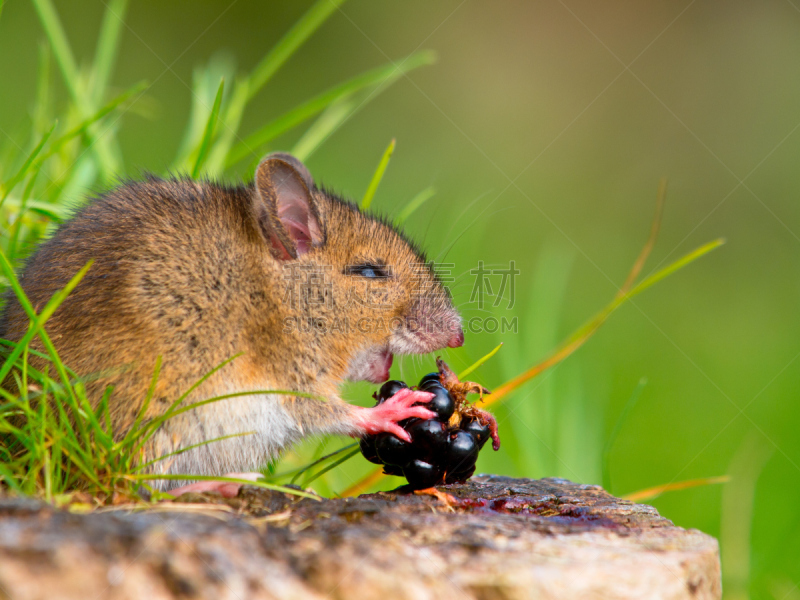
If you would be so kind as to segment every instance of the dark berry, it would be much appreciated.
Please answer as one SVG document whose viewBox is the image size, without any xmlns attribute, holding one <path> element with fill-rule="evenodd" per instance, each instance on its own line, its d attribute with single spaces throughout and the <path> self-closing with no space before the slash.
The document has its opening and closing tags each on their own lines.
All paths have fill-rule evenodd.
<svg viewBox="0 0 800 600">
<path fill-rule="evenodd" d="M 404 476 L 403 469 L 395 465 L 384 465 L 383 472 L 384 474 L 389 475 L 395 476 L 402 477 Z"/>
<path fill-rule="evenodd" d="M 414 460 L 402 471 L 408 481 L 409 485 L 414 489 L 423 489 L 431 487 L 442 482 L 443 475 L 443 471 L 439 466 L 420 460 Z"/>
<path fill-rule="evenodd" d="M 449 484 L 454 483 L 462 483 L 469 479 L 474 473 L 475 469 L 475 464 L 472 464 L 469 469 L 463 470 L 456 472 L 449 472 L 446 474 L 445 483 Z"/>
<path fill-rule="evenodd" d="M 435 382 L 441 384 L 440 375 L 437 371 L 426 375 L 420 380 L 418 387 L 421 388 L 425 385 L 430 382 Z"/>
<path fill-rule="evenodd" d="M 430 461 L 438 463 L 446 450 L 448 442 L 448 436 L 445 424 L 436 419 L 422 420 L 421 419 L 405 427 L 412 439 L 412 444 L 415 455 Z"/>
<path fill-rule="evenodd" d="M 392 434 L 388 433 L 383 433 L 378 435 L 375 444 L 375 449 L 380 460 L 386 464 L 404 467 L 413 459 L 411 445 Z"/>
<path fill-rule="evenodd" d="M 455 403 L 449 393 L 441 384 L 433 382 L 429 382 L 420 386 L 420 390 L 434 394 L 434 396 L 428 403 L 419 403 L 437 414 L 439 419 L 444 422 L 448 421 L 452 415 L 455 409 Z"/>
<path fill-rule="evenodd" d="M 415 417 L 410 418 L 398 421 L 398 425 L 402 428 L 408 431 L 410 426 L 418 421 L 422 421 L 422 419 Z"/>
<path fill-rule="evenodd" d="M 378 393 L 378 404 L 393 396 L 399 391 L 408 387 L 403 381 L 391 380 L 383 384 Z"/>
<path fill-rule="evenodd" d="M 451 433 L 444 462 L 448 471 L 459 472 L 468 469 L 470 465 L 474 465 L 476 461 L 479 450 L 478 445 L 472 434 L 462 430 Z"/>
<path fill-rule="evenodd" d="M 462 420 L 460 428 L 472 434 L 478 445 L 479 450 L 481 450 L 490 436 L 490 431 L 488 425 L 482 425 L 478 419 L 471 419 L 469 420 Z"/>
<path fill-rule="evenodd" d="M 382 461 L 378 457 L 375 446 L 376 438 L 377 437 L 369 435 L 363 437 L 360 441 L 360 449 L 363 456 L 369 461 L 376 464 L 382 464 Z"/>
</svg>

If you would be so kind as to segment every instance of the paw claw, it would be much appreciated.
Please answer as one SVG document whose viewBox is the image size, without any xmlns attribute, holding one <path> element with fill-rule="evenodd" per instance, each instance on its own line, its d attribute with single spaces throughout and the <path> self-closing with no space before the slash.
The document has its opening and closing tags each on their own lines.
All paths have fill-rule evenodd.
<svg viewBox="0 0 800 600">
<path fill-rule="evenodd" d="M 410 412 L 410 416 L 426 420 L 432 419 L 438 416 L 436 413 L 427 409 L 423 407 L 412 407 Z"/>
<path fill-rule="evenodd" d="M 410 443 L 412 442 L 410 435 L 404 429 L 397 425 L 392 424 L 387 432 L 394 435 L 404 441 Z"/>
<path fill-rule="evenodd" d="M 419 391 L 413 391 L 405 401 L 409 406 L 415 404 L 419 402 L 427 403 L 431 401 L 435 396 L 435 394 L 429 392 Z"/>
</svg>

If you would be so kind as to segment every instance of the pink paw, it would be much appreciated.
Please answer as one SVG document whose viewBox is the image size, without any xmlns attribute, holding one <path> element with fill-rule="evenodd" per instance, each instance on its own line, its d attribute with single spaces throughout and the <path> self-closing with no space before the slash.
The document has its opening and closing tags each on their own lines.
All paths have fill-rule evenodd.
<svg viewBox="0 0 800 600">
<path fill-rule="evenodd" d="M 218 481 L 206 480 L 183 486 L 168 491 L 168 493 L 176 497 L 189 492 L 195 492 L 199 493 L 211 491 L 219 492 L 223 497 L 230 498 L 235 497 L 244 484 L 227 481 Z M 251 481 L 256 481 L 264 477 L 261 473 L 231 473 L 223 476 L 224 478 L 239 479 L 245 479 Z"/>
<path fill-rule="evenodd" d="M 373 408 L 361 408 L 358 414 L 359 421 L 364 433 L 373 434 L 388 432 L 407 442 L 411 441 L 410 435 L 396 423 L 409 418 L 430 419 L 436 417 L 435 413 L 421 406 L 412 406 L 416 403 L 427 403 L 435 396 L 431 393 L 404 388 L 391 397 Z"/>
</svg>

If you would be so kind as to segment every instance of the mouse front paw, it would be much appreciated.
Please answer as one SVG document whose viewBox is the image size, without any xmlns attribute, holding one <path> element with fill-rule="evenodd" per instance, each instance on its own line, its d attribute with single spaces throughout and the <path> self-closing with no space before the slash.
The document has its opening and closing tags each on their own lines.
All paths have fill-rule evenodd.
<svg viewBox="0 0 800 600">
<path fill-rule="evenodd" d="M 399 421 L 411 418 L 430 419 L 436 417 L 436 413 L 422 406 L 414 406 L 418 403 L 427 403 L 433 398 L 434 394 L 426 392 L 404 388 L 389 398 L 372 408 L 361 408 L 358 413 L 359 423 L 362 429 L 362 433 L 372 435 L 383 432 L 388 432 L 407 442 L 411 441 L 408 432 L 398 425 Z"/>
</svg>

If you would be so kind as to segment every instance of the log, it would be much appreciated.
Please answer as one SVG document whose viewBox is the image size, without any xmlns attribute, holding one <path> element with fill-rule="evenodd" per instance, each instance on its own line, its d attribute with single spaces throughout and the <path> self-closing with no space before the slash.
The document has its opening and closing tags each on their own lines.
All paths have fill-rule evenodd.
<svg viewBox="0 0 800 600">
<path fill-rule="evenodd" d="M 721 596 L 719 552 L 716 540 L 702 532 L 676 527 L 653 508 L 612 497 L 597 486 L 581 485 L 558 479 L 531 480 L 479 475 L 465 484 L 440 487 L 440 497 L 392 492 L 316 501 L 247 486 L 236 498 L 224 499 L 213 494 L 194 494 L 145 510 L 113 507 L 83 514 L 58 509 L 29 498 L 0 497 L 0 598 L 17 600 L 222 598 L 227 599 L 478 599 L 482 600 L 640 598 L 661 599 L 715 599 Z"/>
</svg>

